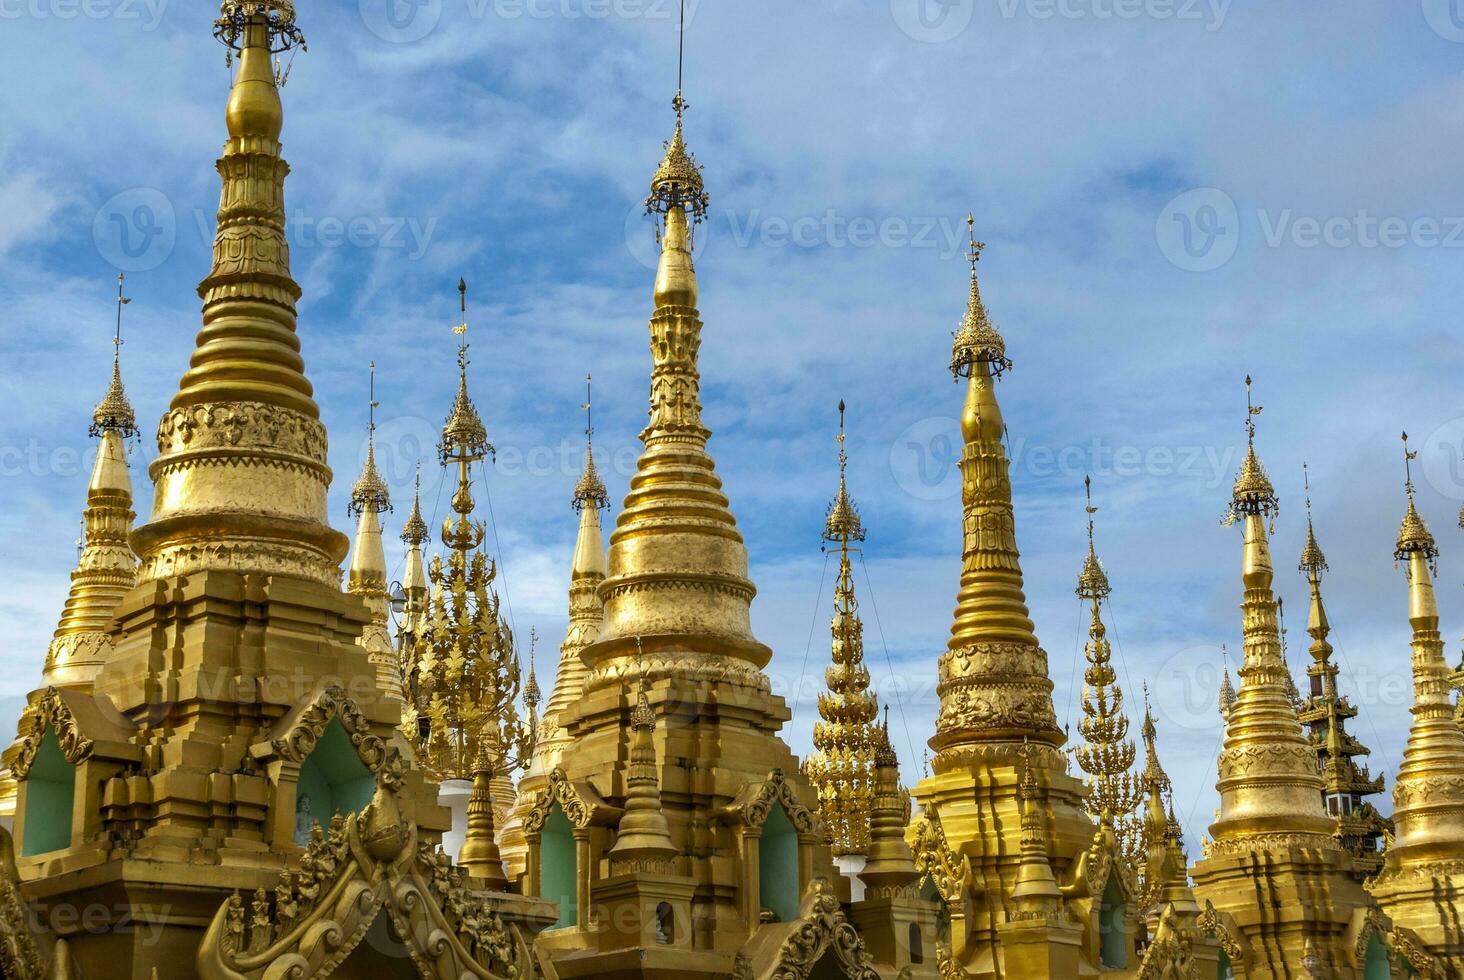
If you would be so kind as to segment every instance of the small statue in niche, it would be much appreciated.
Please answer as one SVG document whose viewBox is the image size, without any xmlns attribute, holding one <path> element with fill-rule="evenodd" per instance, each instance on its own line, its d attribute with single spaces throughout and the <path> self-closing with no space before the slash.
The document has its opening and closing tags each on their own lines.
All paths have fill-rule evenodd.
<svg viewBox="0 0 1464 980">
<path fill-rule="evenodd" d="M 297 847 L 305 847 L 309 845 L 315 821 L 312 814 L 313 803 L 309 795 L 302 795 L 298 801 L 293 841 Z"/>
</svg>

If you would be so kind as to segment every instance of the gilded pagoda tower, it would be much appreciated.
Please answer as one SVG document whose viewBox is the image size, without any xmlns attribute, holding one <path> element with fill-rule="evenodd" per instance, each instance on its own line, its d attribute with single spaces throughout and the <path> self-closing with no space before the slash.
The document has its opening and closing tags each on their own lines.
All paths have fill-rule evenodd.
<svg viewBox="0 0 1464 980">
<path fill-rule="evenodd" d="M 827 511 L 823 542 L 838 549 L 839 565 L 835 584 L 831 655 L 832 662 L 825 672 L 827 691 L 818 695 L 819 720 L 813 728 L 813 750 L 803 769 L 817 791 L 820 815 L 832 837 L 834 855 L 844 870 L 858 872 L 868 849 L 871 809 L 876 791 L 877 698 L 870 688 L 870 674 L 863 661 L 863 626 L 858 614 L 850 555 L 865 538 L 866 530 L 847 489 L 844 420 L 845 405 L 839 402 L 839 488 Z"/>
<path fill-rule="evenodd" d="M 394 740 L 400 704 L 380 694 L 375 667 L 358 641 L 373 617 L 362 598 L 342 591 L 341 566 L 349 541 L 327 521 L 327 439 L 304 367 L 294 313 L 301 291 L 290 275 L 283 190 L 288 169 L 280 150 L 284 119 L 273 55 L 303 42 L 288 0 L 226 0 L 215 29 L 235 70 L 226 113 L 228 138 L 217 166 L 223 184 L 211 270 L 199 286 L 203 323 L 188 367 L 157 430 L 158 455 L 148 470 L 154 485 L 152 514 L 129 538 L 141 563 L 135 588 L 124 534 L 131 511 L 121 437 L 131 426 L 119 384 L 97 421 L 104 438 L 96 529 L 107 550 L 106 608 L 88 599 L 87 630 L 106 634 L 108 653 L 98 665 L 52 677 L 25 722 L 18 760 L 17 867 L 30 899 L 48 906 L 106 910 L 108 922 L 61 933 L 72 968 L 85 976 L 189 977 L 207 925 L 230 894 L 274 887 L 314 831 L 365 810 L 380 779 L 390 781 L 426 844 L 446 825 L 420 775 L 407 770 Z"/>
<path fill-rule="evenodd" d="M 649 423 L 640 435 L 644 446 L 609 543 L 607 574 L 597 591 L 604 604 L 603 628 L 579 654 L 586 668 L 582 695 L 556 714 L 570 741 L 524 822 L 529 848 L 524 888 L 561 904 L 559 927 L 540 936 L 537 947 L 559 977 L 647 977 L 662 974 L 767 977 L 798 957 L 832 957 L 860 977 L 872 977 L 852 928 L 853 945 L 820 942 L 810 949 L 802 938 L 844 920 L 834 889 L 840 886 L 812 788 L 777 732 L 790 715 L 763 672 L 772 652 L 752 634 L 747 552 L 707 447 L 710 433 L 703 420 L 698 357 L 702 333 L 691 239 L 709 206 L 701 170 L 686 148 L 683 119 L 686 104 L 677 93 L 675 131 L 652 181 L 646 211 L 655 219 L 660 248 L 650 324 L 651 377 Z M 649 828 L 660 844 L 626 851 L 618 843 L 630 831 L 643 837 Z M 660 816 L 652 829 L 646 815 L 653 769 Z"/>
<path fill-rule="evenodd" d="M 1411 473 L 1406 484 L 1408 503 L 1397 541 L 1395 559 L 1406 565 L 1409 585 L 1409 617 L 1412 628 L 1413 721 L 1393 789 L 1395 837 L 1386 854 L 1383 869 L 1367 886 L 1391 918 L 1396 929 L 1411 935 L 1410 946 L 1423 948 L 1444 977 L 1464 977 L 1464 926 L 1461 922 L 1460 895 L 1464 888 L 1464 734 L 1456 723 L 1432 577 L 1436 573 L 1437 545 L 1415 504 Z M 1411 965 L 1428 976 L 1424 963 L 1415 962 Z M 1405 434 L 1405 458 L 1414 458 L 1407 448 Z"/>
<path fill-rule="evenodd" d="M 1383 792 L 1383 776 L 1372 776 L 1365 765 L 1358 764 L 1357 758 L 1368 755 L 1371 751 L 1345 729 L 1348 722 L 1357 717 L 1358 710 L 1337 688 L 1338 665 L 1331 659 L 1334 651 L 1329 639 L 1331 629 L 1320 586 L 1328 565 L 1314 533 L 1308 478 L 1307 485 L 1307 536 L 1298 568 L 1308 581 L 1310 597 L 1307 631 L 1313 641 L 1308 650 L 1313 660 L 1307 671 L 1310 681 L 1309 695 L 1298 714 L 1315 749 L 1324 784 L 1323 790 L 1327 813 L 1339 820 L 1339 832 L 1344 846 L 1352 854 L 1360 881 L 1377 873 L 1382 865 L 1382 840 L 1393 833 L 1392 821 L 1382 816 L 1367 798 Z"/>
<path fill-rule="evenodd" d="M 71 576 L 71 585 L 54 636 L 46 652 L 40 687 L 31 692 L 18 726 L 23 735 L 31 725 L 37 703 L 49 688 L 90 692 L 94 679 L 114 651 L 109 629 L 116 604 L 136 585 L 138 562 L 128 542 L 133 520 L 131 478 L 125 441 L 139 437 L 136 416 L 123 387 L 120 366 L 122 310 L 131 301 L 123 294 L 124 276 L 119 274 L 112 374 L 106 392 L 92 414 L 90 434 L 99 441 L 87 493 L 79 555 Z M 14 818 L 17 788 L 12 772 L 22 745 L 17 741 L 0 756 L 0 821 Z"/>
<path fill-rule="evenodd" d="M 979 978 L 1070 976 L 1099 969 L 1103 958 L 1100 917 L 1112 871 L 1121 864 L 1120 846 L 1112 831 L 1096 826 L 1085 810 L 1086 786 L 1067 771 L 1063 732 L 1053 708 L 1047 658 L 1034 633 L 1023 590 L 1002 411 L 996 399 L 996 382 L 1009 366 L 1005 342 L 992 323 L 982 299 L 976 269 L 984 245 L 974 240 L 974 219 L 968 218 L 972 231 L 968 310 L 954 338 L 951 371 L 967 384 L 962 426 L 963 563 L 951 639 L 939 659 L 937 692 L 940 697 L 931 774 L 911 791 L 922 812 L 909 833 L 919 862 L 936 883 L 950 920 L 950 967 Z M 1126 953 L 1110 948 L 1108 961 L 1129 960 L 1135 937 L 1128 936 Z M 1109 860 L 1084 861 L 1091 848 Z M 1046 885 L 1057 881 L 1057 897 Z"/>
<path fill-rule="evenodd" d="M 1313 747 L 1304 734 L 1286 684 L 1287 673 L 1282 656 L 1268 530 L 1278 510 L 1278 498 L 1255 449 L 1255 417 L 1261 410 L 1250 403 L 1250 378 L 1246 378 L 1248 450 L 1235 483 L 1228 522 L 1242 524 L 1244 539 L 1242 564 L 1244 648 L 1240 688 L 1226 715 L 1226 736 L 1218 764 L 1221 805 L 1204 858 L 1192 870 L 1196 898 L 1212 904 L 1244 954 L 1236 969 L 1247 978 L 1305 978 L 1304 957 L 1331 978 L 1359 977 L 1349 931 L 1370 904 L 1358 881 L 1354 861 L 1334 836 L 1338 825 L 1323 806 L 1323 781 Z"/>
<path fill-rule="evenodd" d="M 390 632 L 390 604 L 381 515 L 392 510 L 389 489 L 379 473 L 374 454 L 374 413 L 378 405 L 375 396 L 375 363 L 372 361 L 367 451 L 362 470 L 351 491 L 347 514 L 358 519 L 346 590 L 361 597 L 366 603 L 373 617 L 359 640 L 375 668 L 379 692 L 385 698 L 404 701 L 399 662 Z"/>
<path fill-rule="evenodd" d="M 503 831 L 503 853 L 511 878 L 518 878 L 526 871 L 527 845 L 522 824 L 540 792 L 547 786 L 550 773 L 561 764 L 564 751 L 573 743 L 560 718 L 583 694 L 588 670 L 579 654 L 599 636 L 605 610 L 598 590 L 606 575 L 606 559 L 601 526 L 601 513 L 609 507 L 609 494 L 598 473 L 593 454 L 592 404 L 587 376 L 585 455 L 581 475 L 573 490 L 571 505 L 578 518 L 578 529 L 572 558 L 568 602 L 568 625 L 560 649 L 560 656 L 553 687 L 538 725 L 538 732 L 532 757 L 519 784 L 515 804 Z"/>
</svg>

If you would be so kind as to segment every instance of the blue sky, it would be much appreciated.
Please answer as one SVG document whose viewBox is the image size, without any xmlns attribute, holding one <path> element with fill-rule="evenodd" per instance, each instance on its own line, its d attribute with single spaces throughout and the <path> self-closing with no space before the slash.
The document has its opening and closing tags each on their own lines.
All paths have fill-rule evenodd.
<svg viewBox="0 0 1464 980">
<path fill-rule="evenodd" d="M 1132 711 L 1148 680 L 1193 857 L 1210 816 L 1220 725 L 1212 706 L 1221 646 L 1240 647 L 1239 530 L 1219 527 L 1244 437 L 1244 374 L 1255 375 L 1260 449 L 1284 500 L 1274 548 L 1297 674 L 1306 658 L 1301 462 L 1309 461 L 1335 643 L 1375 771 L 1397 768 L 1409 715 L 1406 585 L 1390 554 L 1402 508 L 1401 428 L 1421 448 L 1420 506 L 1443 546 L 1440 593 L 1452 661 L 1464 621 L 1457 516 L 1464 489 L 1458 331 L 1464 216 L 1456 165 L 1464 137 L 1464 12 L 1454 0 L 1276 5 L 1200 0 L 690 0 L 687 140 L 705 165 L 713 215 L 700 240 L 706 421 L 753 563 L 755 629 L 777 651 L 770 672 L 796 708 L 788 740 L 805 753 L 827 653 L 831 587 L 817 535 L 835 480 L 836 402 L 849 402 L 851 487 L 871 530 L 859 579 L 871 668 L 892 712 L 908 781 L 934 723 L 934 662 L 948 635 L 960 549 L 955 417 L 962 397 L 944 367 L 965 300 L 964 214 L 977 213 L 984 292 L 1017 367 L 1002 382 L 1028 596 L 1052 668 L 1059 717 L 1075 720 L 1084 620 L 1073 589 L 1083 552 L 1082 474 L 1093 472 L 1100 548 L 1116 587 L 1109 618 Z M 672 122 L 676 43 L 672 0 L 309 0 L 298 5 L 309 43 L 286 87 L 287 196 L 305 357 L 332 439 L 337 526 L 364 448 L 367 361 L 378 361 L 379 454 L 404 516 L 416 455 L 429 453 L 451 396 L 457 276 L 472 283 L 473 390 L 501 457 L 487 480 L 516 628 L 538 627 L 546 680 L 564 622 L 585 372 L 594 371 L 598 456 L 617 502 L 633 468 L 647 392 L 652 232 L 638 208 Z M 12 580 L 2 602 L 10 640 L 0 652 L 0 725 L 9 726 L 35 679 L 65 593 L 88 468 L 88 416 L 106 383 L 116 267 L 129 268 L 124 377 L 147 432 L 175 389 L 198 325 L 197 281 L 206 273 L 228 78 L 207 5 L 161 0 L 0 0 L 0 82 L 10 94 L 0 138 L 0 527 Z M 140 514 L 149 508 L 150 438 L 133 455 Z M 427 507 L 437 499 L 437 470 L 427 470 Z"/>
</svg>

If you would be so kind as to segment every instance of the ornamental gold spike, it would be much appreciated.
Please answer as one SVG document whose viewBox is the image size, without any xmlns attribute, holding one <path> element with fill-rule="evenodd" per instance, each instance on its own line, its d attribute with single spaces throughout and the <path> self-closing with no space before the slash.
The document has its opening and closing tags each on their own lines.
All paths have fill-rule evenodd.
<svg viewBox="0 0 1464 980">
<path fill-rule="evenodd" d="M 377 470 L 374 454 L 374 413 L 378 404 L 375 397 L 375 362 L 370 363 L 370 393 L 368 401 L 368 449 L 362 471 L 352 489 L 347 513 L 357 518 L 356 534 L 347 583 L 347 591 L 360 597 L 366 602 L 372 618 L 357 642 L 365 649 L 376 671 L 378 688 L 384 697 L 399 702 L 404 701 L 399 661 L 390 636 L 390 604 L 387 569 L 380 515 L 391 510 L 389 489 Z"/>
<path fill-rule="evenodd" d="M 826 545 L 839 548 L 839 568 L 836 581 L 830 666 L 826 670 L 827 691 L 820 692 L 818 700 L 820 719 L 813 728 L 814 751 L 805 762 L 804 770 L 818 795 L 820 816 L 832 838 L 835 855 L 864 854 L 869 846 L 869 829 L 877 782 L 876 755 L 878 747 L 877 702 L 863 658 L 862 625 L 857 609 L 850 556 L 866 533 L 846 486 L 847 450 L 844 424 L 845 404 L 839 403 L 840 426 L 836 441 L 839 448 L 839 488 L 828 510 L 823 537 Z"/>
</svg>

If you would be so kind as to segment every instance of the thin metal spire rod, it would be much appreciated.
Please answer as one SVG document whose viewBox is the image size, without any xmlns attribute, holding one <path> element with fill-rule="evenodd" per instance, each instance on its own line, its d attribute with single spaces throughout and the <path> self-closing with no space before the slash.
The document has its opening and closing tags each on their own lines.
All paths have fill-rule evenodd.
<svg viewBox="0 0 1464 980">
<path fill-rule="evenodd" d="M 678 49 L 678 83 L 677 88 L 678 94 L 683 90 L 684 51 L 685 23 L 685 0 L 680 1 L 680 15 Z"/>
</svg>

